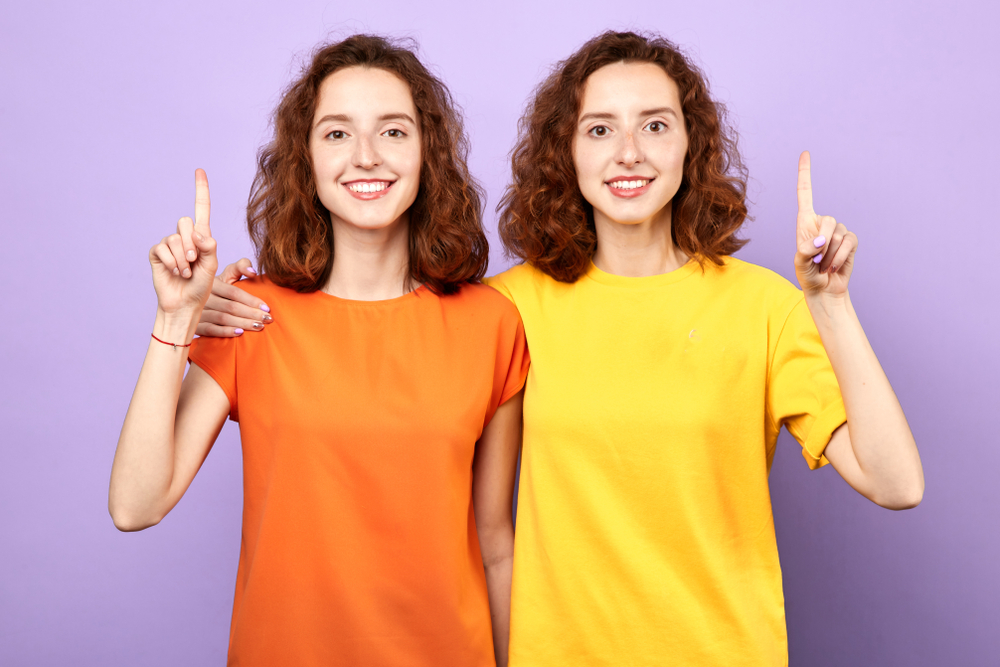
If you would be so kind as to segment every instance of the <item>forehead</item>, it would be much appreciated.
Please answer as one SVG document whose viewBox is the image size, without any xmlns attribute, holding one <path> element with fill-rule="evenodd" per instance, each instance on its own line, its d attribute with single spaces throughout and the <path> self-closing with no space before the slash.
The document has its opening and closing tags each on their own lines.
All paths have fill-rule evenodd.
<svg viewBox="0 0 1000 667">
<path fill-rule="evenodd" d="M 349 67 L 338 70 L 324 79 L 319 89 L 314 120 L 330 114 L 344 114 L 356 120 L 393 113 L 406 113 L 416 119 L 416 112 L 410 89 L 407 83 L 393 73 L 382 69 L 362 67 Z"/>
<path fill-rule="evenodd" d="M 681 113 L 679 90 L 676 84 L 659 65 L 652 63 L 631 63 L 619 62 L 602 67 L 591 74 L 586 81 L 584 86 L 580 113 L 595 112 L 623 113 L 643 109 L 670 107 Z"/>
</svg>

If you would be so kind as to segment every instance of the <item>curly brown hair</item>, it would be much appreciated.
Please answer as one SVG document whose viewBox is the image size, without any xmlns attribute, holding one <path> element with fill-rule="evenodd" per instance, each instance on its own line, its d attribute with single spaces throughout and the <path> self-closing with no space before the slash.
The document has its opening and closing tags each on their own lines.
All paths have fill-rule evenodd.
<svg viewBox="0 0 1000 667">
<path fill-rule="evenodd" d="M 572 153 L 572 143 L 579 116 L 584 86 L 589 76 L 602 67 L 619 62 L 658 64 L 678 86 L 689 143 L 680 188 L 673 198 L 671 231 L 674 243 L 689 256 L 719 264 L 748 241 L 735 236 L 747 217 L 746 194 L 747 173 L 738 152 L 736 134 L 725 124 L 725 107 L 710 98 L 705 77 L 672 42 L 658 35 L 608 31 L 587 42 L 569 58 L 557 64 L 550 76 L 539 85 L 519 124 L 519 138 L 512 152 L 513 179 L 498 206 L 500 235 L 508 255 L 524 260 L 557 280 L 574 283 L 588 268 L 597 244 L 592 208 L 580 191 Z"/>
<path fill-rule="evenodd" d="M 416 57 L 412 43 L 394 41 L 378 36 L 361 34 L 318 48 L 301 77 L 288 88 L 274 114 L 274 140 L 258 152 L 258 167 L 247 206 L 247 226 L 256 250 L 258 266 L 274 283 L 303 292 L 319 291 L 328 280 L 333 261 L 333 233 L 329 213 L 318 198 L 309 148 L 309 137 L 320 87 L 325 79 L 340 68 L 356 66 L 386 70 L 408 83 L 419 116 L 422 156 L 419 192 L 409 211 L 409 281 L 423 284 L 438 294 L 454 293 L 463 282 L 477 281 L 485 274 L 488 258 L 488 242 L 482 226 L 483 189 L 471 176 L 467 166 L 468 144 L 460 116 L 447 88 Z"/>
</svg>

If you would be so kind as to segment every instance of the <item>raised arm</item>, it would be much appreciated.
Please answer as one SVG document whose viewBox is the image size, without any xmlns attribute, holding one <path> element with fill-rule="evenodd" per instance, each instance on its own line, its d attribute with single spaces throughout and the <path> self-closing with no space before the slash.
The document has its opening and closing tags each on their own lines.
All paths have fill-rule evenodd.
<svg viewBox="0 0 1000 667">
<path fill-rule="evenodd" d="M 210 205 L 207 178 L 203 170 L 196 170 L 195 220 L 185 217 L 178 222 L 177 233 L 167 237 L 149 251 L 158 307 L 149 346 L 124 423 L 114 458 L 109 491 L 109 510 L 116 526 L 123 531 L 141 530 L 159 522 L 179 500 L 196 474 L 223 424 L 229 409 L 228 399 L 219 385 L 197 366 L 183 378 L 190 342 L 217 269 L 216 245 L 211 236 L 209 221 Z"/>
<path fill-rule="evenodd" d="M 495 655 L 497 667 L 507 667 L 514 533 L 512 512 L 513 494 L 517 461 L 521 440 L 523 389 L 498 408 L 477 444 L 473 473 L 473 498 L 477 531 L 484 565 L 489 598 Z"/>
<path fill-rule="evenodd" d="M 869 342 L 853 307 L 847 289 L 857 247 L 857 237 L 831 217 L 817 215 L 813 209 L 810 156 L 804 151 L 799 160 L 796 274 L 841 389 L 848 421 L 835 431 L 824 453 L 841 476 L 860 493 L 881 506 L 892 509 L 914 508 L 921 501 L 924 489 L 922 466 L 915 442 L 897 398 Z"/>
</svg>

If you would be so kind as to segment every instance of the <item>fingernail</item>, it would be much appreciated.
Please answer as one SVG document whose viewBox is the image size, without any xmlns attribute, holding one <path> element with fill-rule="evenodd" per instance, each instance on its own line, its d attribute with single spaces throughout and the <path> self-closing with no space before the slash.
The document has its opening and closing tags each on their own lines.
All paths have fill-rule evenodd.
<svg viewBox="0 0 1000 667">
<path fill-rule="evenodd" d="M 266 314 L 262 318 L 264 322 L 268 323 L 274 320 L 271 315 L 267 314 Z"/>
<path fill-rule="evenodd" d="M 184 278 L 188 278 L 191 276 L 191 272 L 190 269 L 185 269 L 182 274 Z"/>
<path fill-rule="evenodd" d="M 235 330 L 234 328 L 234 332 L 236 335 L 240 335 L 245 332 L 244 331 L 242 328 L 236 328 Z"/>
<path fill-rule="evenodd" d="M 177 276 L 178 274 L 179 276 L 179 272 L 178 268 L 174 267 L 172 271 L 173 275 Z"/>
<path fill-rule="evenodd" d="M 194 261 L 196 258 L 196 254 L 194 250 L 189 250 L 187 253 L 187 259 L 190 261 Z"/>
<path fill-rule="evenodd" d="M 255 329 L 259 329 L 263 327 L 262 323 L 258 322 L 253 322 L 252 327 Z"/>
<path fill-rule="evenodd" d="M 246 272 L 251 274 L 253 275 L 257 275 L 257 273 L 255 269 L 251 266 L 250 266 L 245 269 Z"/>
<path fill-rule="evenodd" d="M 826 243 L 825 237 L 821 235 L 814 239 L 814 247 L 819 248 L 823 247 Z"/>
<path fill-rule="evenodd" d="M 259 305 L 260 310 L 261 310 L 267 313 L 271 312 L 270 311 L 269 307 L 267 306 L 268 305 L 263 303 Z"/>
<path fill-rule="evenodd" d="M 836 273 L 838 267 L 831 265 L 829 271 L 832 275 L 832 273 Z"/>
<path fill-rule="evenodd" d="M 194 233 L 193 231 L 193 238 L 198 241 L 201 241 L 203 238 L 201 234 L 195 231 Z"/>
<path fill-rule="evenodd" d="M 822 253 L 815 256 L 814 255 L 813 262 L 814 264 L 818 264 L 822 261 L 823 257 Z"/>
</svg>

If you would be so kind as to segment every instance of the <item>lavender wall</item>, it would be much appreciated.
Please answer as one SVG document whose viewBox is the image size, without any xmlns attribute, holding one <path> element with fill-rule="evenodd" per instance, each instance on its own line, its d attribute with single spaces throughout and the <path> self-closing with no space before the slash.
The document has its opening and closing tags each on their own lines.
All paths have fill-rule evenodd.
<svg viewBox="0 0 1000 667">
<path fill-rule="evenodd" d="M 881 510 L 851 491 L 830 468 L 810 474 L 792 441 L 785 435 L 771 476 L 785 581 L 792 665 L 995 665 L 1000 656 L 998 443 L 994 423 L 1000 397 L 994 256 L 998 167 L 996 3 L 858 2 L 505 2 L 474 10 L 465 2 L 287 2 L 56 3 L 37 1 L 6 6 L 0 19 L 0 172 L 3 259 L 0 263 L 3 302 L 0 480 L 0 665 L 215 665 L 223 663 L 239 545 L 241 488 L 238 430 L 228 425 L 187 496 L 162 524 L 141 534 L 118 534 L 106 513 L 106 489 L 116 438 L 148 339 L 154 306 L 146 250 L 192 208 L 192 172 L 203 166 L 212 180 L 213 224 L 224 263 L 249 253 L 241 221 L 256 148 L 268 135 L 267 116 L 303 54 L 323 37 L 365 30 L 415 37 L 466 110 L 474 142 L 472 167 L 489 188 L 491 210 L 507 177 L 506 159 L 521 105 L 548 65 L 603 28 L 655 28 L 691 50 L 734 115 L 753 180 L 753 242 L 741 255 L 792 277 L 796 157 L 803 147 L 812 150 L 817 210 L 835 215 L 860 235 L 860 249 L 851 294 L 910 420 L 924 459 L 928 490 L 920 508 L 899 514 Z M 491 273 L 508 266 L 494 242 Z"/>
</svg>

